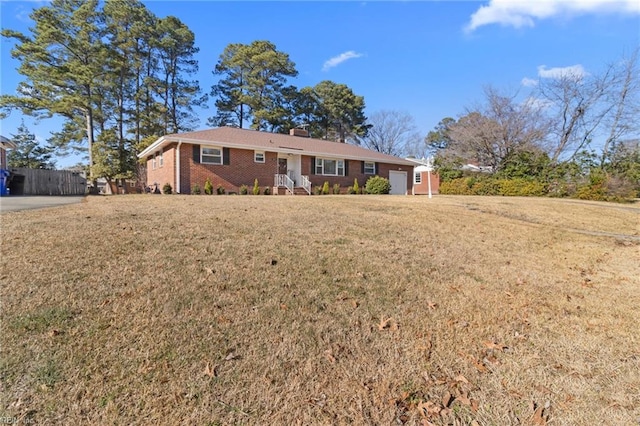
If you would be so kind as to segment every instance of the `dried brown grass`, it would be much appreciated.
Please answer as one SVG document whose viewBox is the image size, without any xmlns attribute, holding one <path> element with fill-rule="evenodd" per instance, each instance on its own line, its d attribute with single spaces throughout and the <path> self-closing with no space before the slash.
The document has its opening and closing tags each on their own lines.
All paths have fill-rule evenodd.
<svg viewBox="0 0 640 426">
<path fill-rule="evenodd" d="M 328 196 L 324 197 L 148 196 L 91 197 L 87 203 L 52 209 L 2 214 L 1 415 L 55 424 L 265 424 L 636 424 L 640 416 L 640 338 L 637 308 L 640 304 L 639 207 L 549 199 L 469 197 Z"/>
</svg>

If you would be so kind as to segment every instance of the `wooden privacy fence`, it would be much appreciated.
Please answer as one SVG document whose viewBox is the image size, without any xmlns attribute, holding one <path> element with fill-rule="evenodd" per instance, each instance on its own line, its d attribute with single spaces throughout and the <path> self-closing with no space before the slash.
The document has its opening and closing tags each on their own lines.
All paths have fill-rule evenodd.
<svg viewBox="0 0 640 426">
<path fill-rule="evenodd" d="M 73 171 L 63 170 L 51 170 L 20 168 L 12 168 L 8 184 L 10 195 L 85 195 L 87 190 L 87 185 L 86 180 L 82 173 Z"/>
</svg>

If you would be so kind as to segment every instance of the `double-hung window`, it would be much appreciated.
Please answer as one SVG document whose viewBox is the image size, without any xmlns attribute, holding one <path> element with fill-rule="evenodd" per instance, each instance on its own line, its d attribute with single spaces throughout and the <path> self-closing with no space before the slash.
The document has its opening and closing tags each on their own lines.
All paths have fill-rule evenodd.
<svg viewBox="0 0 640 426">
<path fill-rule="evenodd" d="M 254 162 L 259 163 L 265 163 L 265 154 L 264 152 L 256 151 L 254 153 Z"/>
<path fill-rule="evenodd" d="M 421 182 L 421 172 L 415 172 L 414 175 L 414 183 L 416 184 L 420 184 Z"/>
<path fill-rule="evenodd" d="M 364 162 L 364 173 L 367 174 L 371 175 L 375 174 L 375 162 Z"/>
<path fill-rule="evenodd" d="M 163 167 L 163 151 L 159 151 L 157 154 L 158 160 L 158 167 Z"/>
<path fill-rule="evenodd" d="M 337 176 L 345 176 L 345 167 L 344 160 L 336 160 L 330 159 L 316 158 L 316 174 L 320 175 Z"/>
<path fill-rule="evenodd" d="M 201 163 L 210 164 L 216 164 L 220 165 L 223 164 L 222 153 L 222 149 L 218 148 L 206 147 L 201 147 Z"/>
</svg>

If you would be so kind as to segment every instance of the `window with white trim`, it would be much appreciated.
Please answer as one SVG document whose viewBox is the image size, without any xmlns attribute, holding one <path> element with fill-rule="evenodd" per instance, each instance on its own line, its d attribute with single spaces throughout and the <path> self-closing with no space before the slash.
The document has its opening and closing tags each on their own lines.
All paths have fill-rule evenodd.
<svg viewBox="0 0 640 426">
<path fill-rule="evenodd" d="M 258 151 L 254 151 L 254 162 L 259 163 L 265 163 L 265 153 L 263 152 Z"/>
<path fill-rule="evenodd" d="M 158 158 L 158 167 L 163 167 L 164 162 L 163 161 L 163 151 L 161 151 L 157 154 Z"/>
<path fill-rule="evenodd" d="M 340 176 L 345 176 L 345 167 L 344 160 L 336 160 L 330 159 L 316 158 L 316 171 L 315 169 L 317 175 Z"/>
<path fill-rule="evenodd" d="M 220 165 L 223 164 L 222 153 L 222 149 L 218 148 L 206 147 L 201 147 L 201 163 L 210 164 L 216 164 Z"/>
<path fill-rule="evenodd" d="M 371 175 L 375 174 L 375 162 L 364 162 L 364 173 L 367 174 L 371 174 Z"/>
<path fill-rule="evenodd" d="M 416 184 L 420 184 L 421 182 L 421 172 L 415 172 L 414 175 L 414 183 Z"/>
<path fill-rule="evenodd" d="M 154 169 L 154 171 L 157 167 L 157 153 L 153 153 L 155 154 L 152 157 L 152 169 Z"/>
</svg>

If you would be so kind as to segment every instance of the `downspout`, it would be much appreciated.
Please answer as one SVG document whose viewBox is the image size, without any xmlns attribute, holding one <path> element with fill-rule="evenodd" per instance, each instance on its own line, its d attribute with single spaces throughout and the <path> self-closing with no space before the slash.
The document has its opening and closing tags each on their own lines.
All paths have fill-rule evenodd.
<svg viewBox="0 0 640 426">
<path fill-rule="evenodd" d="M 180 163 L 180 148 L 182 144 L 182 141 L 179 141 L 176 150 L 177 150 L 176 157 L 176 174 L 175 178 L 176 186 L 176 193 L 181 193 L 180 186 L 180 170 L 181 172 Z"/>
</svg>

